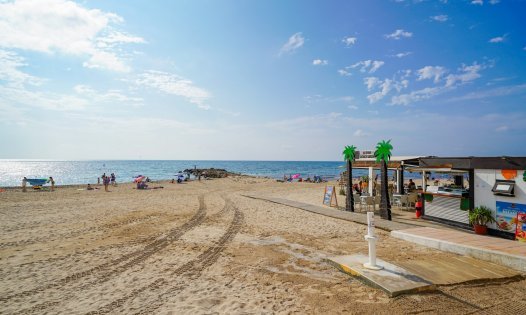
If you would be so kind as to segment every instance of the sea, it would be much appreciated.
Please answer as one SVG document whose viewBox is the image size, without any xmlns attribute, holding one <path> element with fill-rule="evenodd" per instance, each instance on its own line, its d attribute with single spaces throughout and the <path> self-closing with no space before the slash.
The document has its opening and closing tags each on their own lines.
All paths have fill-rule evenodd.
<svg viewBox="0 0 526 315">
<path fill-rule="evenodd" d="M 117 178 L 117 182 L 132 182 L 135 177 L 139 175 L 147 176 L 153 180 L 170 180 L 180 171 L 193 168 L 211 168 L 224 169 L 228 171 L 247 175 L 279 179 L 289 175 L 298 174 L 303 178 L 312 178 L 316 175 L 328 180 L 338 178 L 340 173 L 345 170 L 345 163 L 337 161 L 223 161 L 201 160 L 97 160 L 75 161 L 27 160 L 0 159 L 0 187 L 20 186 L 23 177 L 32 178 L 48 178 L 52 176 L 55 181 L 56 185 L 91 184 L 97 183 L 97 179 L 104 173 L 108 174 L 115 173 Z M 367 170 L 355 169 L 352 177 L 359 177 L 367 174 Z M 415 175 L 405 174 L 406 179 Z"/>
</svg>

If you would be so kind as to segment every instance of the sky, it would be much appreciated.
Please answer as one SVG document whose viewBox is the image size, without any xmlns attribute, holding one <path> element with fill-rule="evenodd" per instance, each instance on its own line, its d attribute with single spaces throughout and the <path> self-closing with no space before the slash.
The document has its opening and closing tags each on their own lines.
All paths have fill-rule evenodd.
<svg viewBox="0 0 526 315">
<path fill-rule="evenodd" d="M 479 156 L 526 156 L 526 2 L 517 0 L 378 0 L 348 1 L 276 0 L 260 1 L 246 0 L 136 1 L 0 0 L 0 159 L 154 159 L 245 160 L 341 160 L 345 145 L 354 145 L 360 150 L 373 149 L 380 140 L 391 140 L 394 155 Z"/>
</svg>

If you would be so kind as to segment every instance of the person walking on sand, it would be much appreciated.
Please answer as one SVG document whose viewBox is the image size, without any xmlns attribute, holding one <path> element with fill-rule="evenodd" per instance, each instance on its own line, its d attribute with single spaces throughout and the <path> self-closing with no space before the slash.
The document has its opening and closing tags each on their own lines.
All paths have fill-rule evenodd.
<svg viewBox="0 0 526 315">
<path fill-rule="evenodd" d="M 116 186 L 116 177 L 114 173 L 111 173 L 110 177 L 111 179 L 111 184 L 112 186 Z"/>
<path fill-rule="evenodd" d="M 25 192 L 28 190 L 26 188 L 27 184 L 27 178 L 25 177 L 23 177 L 22 184 L 22 191 Z"/>
<path fill-rule="evenodd" d="M 49 181 L 51 184 L 51 191 L 54 191 L 55 186 L 55 182 L 53 178 L 54 177 L 49 177 Z"/>
</svg>

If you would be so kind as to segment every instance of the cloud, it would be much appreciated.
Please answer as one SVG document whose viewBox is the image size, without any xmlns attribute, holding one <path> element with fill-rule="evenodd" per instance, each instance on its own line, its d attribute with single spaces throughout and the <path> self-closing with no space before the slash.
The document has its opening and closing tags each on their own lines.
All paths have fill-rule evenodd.
<svg viewBox="0 0 526 315">
<path fill-rule="evenodd" d="M 383 61 L 374 60 L 366 60 L 364 61 L 360 61 L 350 66 L 347 66 L 346 69 L 352 69 L 359 68 L 359 71 L 363 73 L 368 72 L 368 73 L 372 73 L 376 72 L 379 68 L 385 64 Z"/>
<path fill-rule="evenodd" d="M 394 96 L 391 99 L 390 105 L 407 105 L 413 102 L 419 101 L 431 98 L 441 92 L 442 89 L 439 87 L 428 87 L 423 89 L 411 92 L 411 93 Z"/>
<path fill-rule="evenodd" d="M 462 101 L 471 100 L 484 99 L 492 97 L 497 97 L 513 95 L 524 93 L 526 92 L 526 84 L 519 84 L 521 85 L 516 85 L 499 87 L 488 90 L 473 92 L 467 94 L 463 96 L 452 98 L 448 101 Z"/>
<path fill-rule="evenodd" d="M 19 105 L 42 108 L 47 110 L 66 111 L 71 111 L 82 110 L 90 104 L 86 99 L 71 95 L 27 90 L 18 88 L 4 87 L 0 86 L 0 95 L 3 100 L 7 100 L 12 103 Z"/>
<path fill-rule="evenodd" d="M 359 107 L 355 105 L 349 105 L 348 108 L 354 110 L 360 109 L 359 108 Z"/>
<path fill-rule="evenodd" d="M 342 69 L 339 69 L 338 72 L 341 76 L 351 76 L 351 73 L 346 70 Z"/>
<path fill-rule="evenodd" d="M 387 95 L 393 90 L 395 90 L 399 92 L 403 89 L 408 87 L 409 81 L 405 80 L 398 81 L 394 79 L 386 79 L 382 81 L 374 77 L 364 78 L 364 83 L 367 87 L 370 92 L 373 88 L 378 88 L 380 90 L 367 96 L 369 103 L 373 103 L 377 102 L 382 99 Z"/>
<path fill-rule="evenodd" d="M 328 64 L 328 60 L 314 59 L 316 60 L 313 60 L 312 64 L 315 65 L 326 65 Z"/>
<path fill-rule="evenodd" d="M 448 16 L 449 15 L 437 15 L 435 16 L 431 16 L 431 19 L 435 21 L 441 22 L 445 22 L 449 19 Z"/>
<path fill-rule="evenodd" d="M 89 86 L 85 85 L 75 85 L 74 90 L 77 94 L 87 98 L 94 102 L 101 102 L 112 103 L 119 102 L 126 103 L 133 106 L 137 106 L 142 105 L 144 100 L 139 97 L 134 97 L 126 95 L 120 90 L 109 90 L 105 92 L 95 90 Z"/>
<path fill-rule="evenodd" d="M 367 77 L 365 78 L 364 79 L 364 83 L 369 91 L 373 89 L 376 86 L 381 83 L 381 79 L 380 81 L 379 78 L 375 77 Z"/>
<path fill-rule="evenodd" d="M 500 132 L 505 132 L 509 130 L 510 129 L 509 126 L 503 125 L 504 126 L 500 126 L 495 129 L 495 131 Z"/>
<path fill-rule="evenodd" d="M 500 43 L 505 41 L 506 35 L 501 36 L 492 38 L 487 42 L 491 43 Z"/>
<path fill-rule="evenodd" d="M 418 76 L 417 80 L 433 79 L 434 82 L 437 83 L 439 82 L 441 78 L 447 71 L 446 69 L 440 66 L 426 66 L 416 71 Z"/>
<path fill-rule="evenodd" d="M 397 30 L 390 34 L 386 34 L 385 37 L 389 39 L 393 39 L 398 40 L 402 38 L 408 38 L 412 37 L 413 33 L 406 31 L 405 31 L 402 29 L 397 29 Z"/>
<path fill-rule="evenodd" d="M 353 134 L 353 136 L 358 137 L 365 137 L 370 135 L 370 134 L 365 132 L 361 129 L 357 129 Z"/>
<path fill-rule="evenodd" d="M 413 53 L 411 52 L 401 52 L 403 53 L 399 53 L 392 56 L 394 56 L 398 58 L 402 58 L 407 56 Z"/>
<path fill-rule="evenodd" d="M 98 68 L 126 72 L 130 70 L 121 56 L 117 45 L 129 43 L 145 43 L 142 38 L 120 32 L 114 29 L 124 21 L 121 16 L 96 9 L 89 9 L 72 1 L 58 0 L 22 1 L 0 3 L 0 46 L 11 49 L 18 49 L 51 54 L 58 53 L 76 56 L 89 59 L 83 65 L 90 68 Z"/>
<path fill-rule="evenodd" d="M 292 53 L 304 45 L 305 40 L 301 32 L 300 32 L 293 34 L 288 40 L 281 48 L 279 54 L 280 55 L 287 53 Z"/>
<path fill-rule="evenodd" d="M 165 72 L 149 70 L 139 75 L 135 82 L 136 85 L 141 86 L 146 86 L 157 89 L 165 93 L 181 96 L 185 98 L 190 102 L 197 105 L 200 109 L 208 109 L 211 107 L 204 103 L 212 97 L 209 92 L 202 88 L 195 86 L 192 81 L 181 77 L 177 75 Z"/>
<path fill-rule="evenodd" d="M 27 84 L 37 86 L 41 84 L 44 80 L 28 74 L 18 69 L 27 65 L 24 58 L 16 54 L 16 53 L 0 49 L 0 81 L 6 81 L 7 86 L 15 86 L 20 88 Z"/>
<path fill-rule="evenodd" d="M 478 5 L 483 5 L 483 0 L 472 0 L 471 3 L 471 4 Z"/>
<path fill-rule="evenodd" d="M 463 84 L 475 80 L 481 76 L 479 73 L 484 67 L 481 65 L 474 63 L 470 66 L 462 65 L 463 66 L 459 69 L 461 73 L 457 74 L 451 74 L 446 77 L 446 87 L 450 87 L 458 83 Z"/>
<path fill-rule="evenodd" d="M 341 41 L 348 47 L 349 47 L 353 45 L 357 42 L 357 38 L 355 37 L 346 37 Z"/>
</svg>

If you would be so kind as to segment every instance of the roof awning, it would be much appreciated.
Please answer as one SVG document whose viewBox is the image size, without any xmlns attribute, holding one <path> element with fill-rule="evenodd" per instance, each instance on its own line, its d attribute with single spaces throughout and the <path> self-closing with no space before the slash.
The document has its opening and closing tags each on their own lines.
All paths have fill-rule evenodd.
<svg viewBox="0 0 526 315">
<path fill-rule="evenodd" d="M 405 170 L 411 172 L 426 172 L 445 173 L 466 173 L 469 171 L 455 169 L 444 167 L 440 168 L 420 167 L 406 167 Z"/>
</svg>

